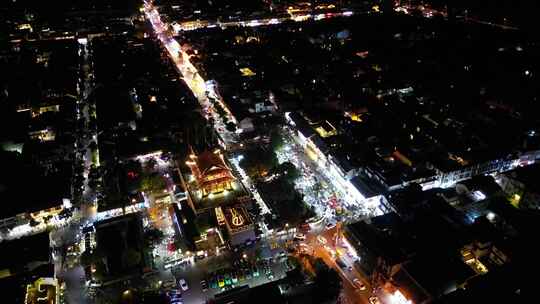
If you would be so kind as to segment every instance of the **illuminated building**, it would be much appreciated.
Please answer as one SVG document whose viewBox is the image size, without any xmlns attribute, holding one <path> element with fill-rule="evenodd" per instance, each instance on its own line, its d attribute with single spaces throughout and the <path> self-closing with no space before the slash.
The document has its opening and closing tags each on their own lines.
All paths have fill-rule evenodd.
<svg viewBox="0 0 540 304">
<path fill-rule="evenodd" d="M 229 234 L 231 243 L 233 246 L 242 244 L 248 241 L 255 241 L 254 225 L 246 209 L 242 206 L 234 206 L 232 207 L 217 207 L 215 210 L 217 220 L 219 225 L 226 228 Z"/>
<path fill-rule="evenodd" d="M 242 76 L 247 77 L 251 77 L 256 75 L 256 73 L 252 71 L 249 67 L 244 67 L 246 68 L 240 68 L 240 73 L 241 71 Z"/>
<path fill-rule="evenodd" d="M 18 212 L 7 217 L 0 218 L 0 232 L 5 233 L 8 239 L 11 233 L 14 233 L 19 229 L 23 229 L 25 227 L 29 227 L 30 222 L 43 223 L 59 223 L 62 212 L 72 207 L 69 199 L 63 199 L 61 203 L 53 202 L 39 206 L 35 209 Z M 31 208 L 27 206 L 26 208 Z"/>
<path fill-rule="evenodd" d="M 42 304 L 40 303 L 48 304 L 52 304 L 59 303 L 58 282 L 56 278 L 40 278 L 31 284 L 28 284 L 26 288 L 25 304 Z"/>
<path fill-rule="evenodd" d="M 0 284 L 2 292 L 2 303 L 48 303 L 46 304 L 58 303 L 58 294 L 57 283 L 54 277 L 54 265 L 51 259 L 51 253 L 54 258 L 54 253 L 50 249 L 50 240 L 48 231 L 13 240 L 4 241 L 0 242 Z"/>
<path fill-rule="evenodd" d="M 536 164 L 524 167 L 519 167 L 514 170 L 501 174 L 496 177 L 497 182 L 506 194 L 511 197 L 510 202 L 516 207 L 527 209 L 540 209 L 540 189 L 537 182 L 540 178 L 540 165 Z"/>
<path fill-rule="evenodd" d="M 396 290 L 393 294 L 389 295 L 391 296 L 389 297 L 392 304 L 412 304 L 413 302 L 405 297 L 400 290 Z"/>
<path fill-rule="evenodd" d="M 180 176 L 182 184 L 182 188 L 186 189 L 185 196 L 188 204 L 197 215 L 207 212 L 214 212 L 214 208 L 227 205 L 248 203 L 252 201 L 251 197 L 240 181 L 236 178 L 234 174 L 226 163 L 220 150 L 217 149 L 213 152 L 204 152 L 198 155 L 192 152 L 186 164 L 190 170 L 190 174 L 180 172 Z"/>
<path fill-rule="evenodd" d="M 315 131 L 323 138 L 325 138 L 337 135 L 338 134 L 337 129 L 330 123 L 331 122 L 325 121 L 319 125 L 315 128 Z"/>
<path fill-rule="evenodd" d="M 28 134 L 31 139 L 33 139 L 41 141 L 41 142 L 54 141 L 56 137 L 56 133 L 53 129 L 49 128 L 45 128 L 38 130 L 34 131 L 30 131 Z"/>
<path fill-rule="evenodd" d="M 59 112 L 60 110 L 60 105 L 56 104 L 51 104 L 53 105 L 46 105 L 42 106 L 32 109 L 32 113 L 31 114 L 33 118 L 38 116 L 44 113 L 51 112 Z"/>
<path fill-rule="evenodd" d="M 203 197 L 233 189 L 233 182 L 235 179 L 230 168 L 226 165 L 221 151 L 218 149 L 213 152 L 205 151 L 199 155 L 191 154 L 190 160 L 185 163 L 190 167 L 192 173 L 195 178 L 198 187 L 201 192 Z"/>
</svg>

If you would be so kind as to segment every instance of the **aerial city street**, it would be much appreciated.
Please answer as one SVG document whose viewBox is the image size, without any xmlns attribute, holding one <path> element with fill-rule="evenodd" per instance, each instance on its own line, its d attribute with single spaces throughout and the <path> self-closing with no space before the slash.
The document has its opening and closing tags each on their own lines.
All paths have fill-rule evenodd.
<svg viewBox="0 0 540 304">
<path fill-rule="evenodd" d="M 95 304 L 138 303 L 174 304 L 293 303 L 391 304 L 450 303 L 534 303 L 521 298 L 521 289 L 532 287 L 538 249 L 534 244 L 540 224 L 540 81 L 540 39 L 534 19 L 539 5 L 523 0 L 479 1 L 422 0 L 252 0 L 248 1 L 172 0 L 92 0 L 47 2 L 20 0 L 0 3 L 0 264 L 1 303 Z"/>
</svg>

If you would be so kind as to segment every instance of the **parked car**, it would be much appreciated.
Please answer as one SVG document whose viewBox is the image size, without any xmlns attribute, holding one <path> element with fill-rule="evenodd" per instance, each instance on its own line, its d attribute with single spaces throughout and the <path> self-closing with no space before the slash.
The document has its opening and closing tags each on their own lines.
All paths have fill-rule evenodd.
<svg viewBox="0 0 540 304">
<path fill-rule="evenodd" d="M 366 289 L 366 285 L 363 283 L 362 282 L 360 279 L 356 278 L 353 281 L 354 284 L 357 289 L 362 290 L 362 291 Z"/>
<path fill-rule="evenodd" d="M 239 270 L 238 273 L 238 281 L 241 282 L 245 281 L 246 278 L 243 271 Z"/>
<path fill-rule="evenodd" d="M 336 223 L 332 222 L 328 222 L 325 227 L 326 227 L 327 230 L 329 230 L 335 227 L 336 225 Z"/>
<path fill-rule="evenodd" d="M 339 267 L 343 269 L 347 269 L 347 265 L 344 263 L 342 259 L 338 258 L 337 260 L 336 258 L 336 263 Z"/>
<path fill-rule="evenodd" d="M 298 233 L 294 235 L 294 240 L 300 241 L 304 241 L 306 238 L 305 234 L 299 233 Z"/>
<path fill-rule="evenodd" d="M 209 284 L 210 288 L 216 289 L 217 287 L 218 289 L 218 284 L 217 279 L 216 277 L 212 277 L 209 281 L 210 282 Z"/>
<path fill-rule="evenodd" d="M 183 303 L 181 293 L 177 290 L 172 290 L 168 292 L 167 293 L 169 299 L 169 303 L 172 304 L 181 304 Z"/>
<path fill-rule="evenodd" d="M 189 289 L 187 282 L 186 283 L 185 279 L 181 278 L 180 280 L 179 278 L 178 285 L 183 289 L 181 290 L 185 291 Z"/>
<path fill-rule="evenodd" d="M 252 273 L 253 277 L 258 277 L 260 275 L 257 266 L 253 266 L 252 269 Z"/>
<path fill-rule="evenodd" d="M 170 294 L 169 297 L 172 300 L 182 300 L 182 296 L 179 294 Z"/>
<path fill-rule="evenodd" d="M 172 289 L 168 291 L 167 294 L 168 295 L 170 296 L 171 295 L 181 296 L 181 292 L 177 289 Z"/>
<path fill-rule="evenodd" d="M 218 278 L 218 286 L 219 288 L 223 288 L 225 286 L 225 282 L 223 276 L 220 275 Z"/>
<path fill-rule="evenodd" d="M 245 274 L 246 280 L 248 280 L 252 278 L 251 272 L 250 270 L 246 268 L 246 269 L 243 270 L 244 274 Z"/>
</svg>

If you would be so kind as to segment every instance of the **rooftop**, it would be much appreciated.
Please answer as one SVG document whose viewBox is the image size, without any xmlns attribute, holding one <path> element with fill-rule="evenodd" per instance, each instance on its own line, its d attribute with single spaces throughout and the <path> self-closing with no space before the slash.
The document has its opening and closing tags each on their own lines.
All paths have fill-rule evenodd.
<svg viewBox="0 0 540 304">
<path fill-rule="evenodd" d="M 393 277 L 393 281 L 402 289 L 406 291 L 410 298 L 415 303 L 421 303 L 426 300 L 428 296 L 432 298 L 437 298 L 442 295 L 447 294 L 453 291 L 461 284 L 476 274 L 473 270 L 462 261 L 459 257 L 450 255 L 446 256 L 440 255 L 428 255 L 418 256 L 403 265 L 401 270 L 396 273 Z M 432 271 L 435 266 L 437 271 Z"/>
<path fill-rule="evenodd" d="M 22 156 L 16 153 L 0 151 L 0 163 L 4 166 L 0 173 L 0 201 L 4 202 L 3 206 L 0 212 L 0 218 L 4 218 L 16 215 L 25 212 L 32 212 L 62 205 L 62 198 L 70 198 L 70 186 L 71 168 L 70 164 L 56 164 L 56 172 L 52 172 L 47 175 L 44 170 L 34 165 L 29 164 L 23 160 Z M 33 190 L 28 192 L 29 187 Z"/>
<path fill-rule="evenodd" d="M 282 295 L 278 287 L 278 282 L 271 282 L 256 287 L 250 288 L 246 285 L 237 287 L 228 291 L 226 291 L 216 295 L 214 301 L 211 301 L 211 303 L 220 304 L 250 304 L 265 299 L 262 301 L 269 303 L 283 303 L 285 300 Z"/>
<path fill-rule="evenodd" d="M 379 216 L 372 218 L 370 223 L 362 221 L 347 225 L 346 229 L 352 233 L 356 238 L 360 240 L 361 246 L 366 248 L 378 256 L 385 258 L 389 263 L 394 264 L 400 263 L 406 260 L 413 253 L 414 243 L 404 228 L 403 223 L 397 214 L 393 213 Z"/>
</svg>

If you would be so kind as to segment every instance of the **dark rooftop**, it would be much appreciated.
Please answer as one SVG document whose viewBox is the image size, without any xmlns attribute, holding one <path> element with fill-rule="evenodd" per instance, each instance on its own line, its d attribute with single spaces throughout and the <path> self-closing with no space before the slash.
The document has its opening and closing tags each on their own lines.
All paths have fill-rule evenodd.
<svg viewBox="0 0 540 304">
<path fill-rule="evenodd" d="M 383 257 L 391 263 L 399 263 L 405 261 L 413 252 L 414 244 L 403 227 L 403 223 L 397 214 L 393 213 L 388 214 L 375 217 L 371 219 L 371 224 L 364 221 L 357 222 L 349 225 L 346 228 L 353 233 L 358 238 L 362 244 L 377 255 Z"/>
<path fill-rule="evenodd" d="M 134 250 L 142 255 L 143 246 L 142 241 L 142 223 L 139 212 L 102 221 L 95 224 L 97 236 L 96 237 L 97 246 L 105 252 L 108 274 L 110 276 L 128 274 L 133 271 L 139 270 L 144 264 L 144 258 L 141 258 L 141 262 L 137 265 L 131 268 L 127 268 L 124 258 L 125 253 L 129 250 Z"/>
<path fill-rule="evenodd" d="M 523 183 L 527 189 L 527 191 L 540 191 L 540 185 L 538 181 L 540 181 L 540 164 L 535 164 L 527 166 L 518 168 L 512 171 L 505 173 L 507 176 L 517 180 Z"/>
<path fill-rule="evenodd" d="M 9 268 L 12 273 L 16 273 L 25 271 L 29 265 L 35 262 L 41 263 L 42 262 L 48 263 L 50 259 L 49 240 L 49 236 L 48 232 L 45 232 L 23 238 L 10 241 L 5 241 L 0 244 L 0 270 Z"/>
<path fill-rule="evenodd" d="M 440 255 L 425 254 L 427 255 L 418 256 L 403 265 L 401 270 L 396 273 L 393 278 L 397 285 L 407 291 L 414 303 L 422 303 L 427 294 L 434 298 L 437 298 L 442 295 L 447 294 L 455 290 L 458 285 L 464 282 L 475 274 L 473 270 L 462 261 L 459 257 L 450 255 L 446 256 Z"/>
<path fill-rule="evenodd" d="M 210 303 L 221 304 L 250 304 L 259 302 L 270 303 L 284 303 L 285 301 L 278 287 L 278 281 L 265 284 L 252 288 L 250 288 L 246 285 L 237 287 L 231 290 L 223 292 L 215 296 L 215 300 Z"/>
<path fill-rule="evenodd" d="M 0 151 L 0 163 L 4 166 L 0 172 L 0 201 L 4 202 L 3 206 L 0 212 L 0 217 L 3 218 L 13 216 L 20 213 L 37 211 L 61 205 L 62 199 L 70 197 L 70 178 L 71 166 L 61 164 L 57 164 L 57 172 L 52 172 L 48 175 L 45 175 L 42 169 L 25 162 L 20 155 L 14 152 L 8 152 Z"/>
</svg>

